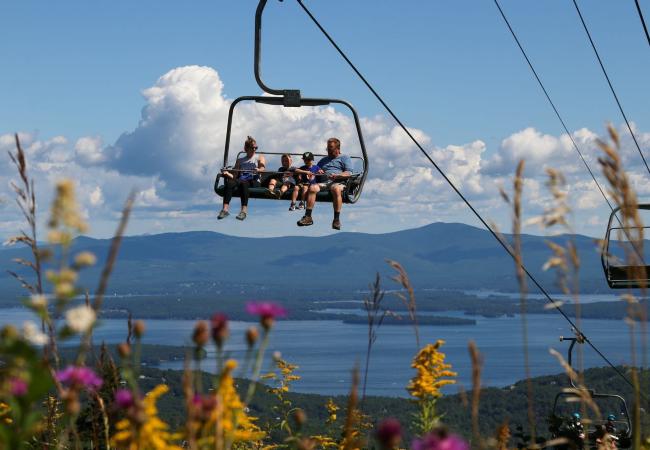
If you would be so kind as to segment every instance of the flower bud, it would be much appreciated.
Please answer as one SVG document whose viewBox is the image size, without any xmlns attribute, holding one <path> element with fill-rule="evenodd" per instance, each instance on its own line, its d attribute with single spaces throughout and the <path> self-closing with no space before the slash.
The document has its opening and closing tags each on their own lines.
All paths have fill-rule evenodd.
<svg viewBox="0 0 650 450">
<path fill-rule="evenodd" d="M 144 334 L 146 327 L 145 328 L 145 323 L 141 320 L 136 320 L 134 323 L 133 328 L 133 332 L 136 338 L 140 339 Z"/>
<path fill-rule="evenodd" d="M 222 314 L 214 314 L 211 319 L 211 330 L 212 338 L 217 346 L 217 347 L 221 348 L 223 344 L 227 338 L 229 333 L 228 326 L 228 319 L 226 315 Z"/>
<path fill-rule="evenodd" d="M 255 345 L 257 341 L 259 336 L 259 332 L 257 328 L 253 326 L 252 326 L 247 329 L 246 334 L 246 341 L 248 345 L 249 348 L 251 348 Z"/>
<path fill-rule="evenodd" d="M 121 358 L 126 358 L 130 356 L 131 352 L 131 347 L 128 343 L 124 342 L 118 344 L 117 348 L 118 354 L 119 354 Z"/>
<path fill-rule="evenodd" d="M 65 299 L 71 297 L 74 293 L 74 285 L 68 282 L 60 282 L 55 284 L 54 288 L 54 292 L 55 296 L 59 299 Z"/>
<path fill-rule="evenodd" d="M 208 343 L 209 339 L 209 329 L 208 325 L 206 321 L 200 321 L 196 324 L 193 335 L 193 340 L 195 344 L 199 347 L 203 347 Z"/>
<path fill-rule="evenodd" d="M 80 267 L 94 266 L 96 262 L 96 258 L 94 254 L 88 251 L 84 251 L 76 255 L 74 260 L 76 265 Z"/>
<path fill-rule="evenodd" d="M 399 447 L 402 435 L 401 423 L 396 419 L 392 418 L 388 418 L 379 423 L 376 430 L 375 435 L 379 444 L 382 449 L 394 449 Z"/>
<path fill-rule="evenodd" d="M 5 325 L 7 326 L 3 327 L 0 333 L 0 337 L 3 339 L 8 339 L 12 340 L 17 338 L 19 335 L 18 331 L 16 327 L 12 325 Z"/>
<path fill-rule="evenodd" d="M 314 439 L 307 437 L 303 437 L 298 440 L 296 444 L 298 450 L 312 450 L 316 448 L 316 442 Z"/>
<path fill-rule="evenodd" d="M 78 397 L 78 395 L 75 390 L 70 390 L 65 396 L 65 402 L 66 410 L 70 415 L 75 416 L 79 414 L 81 407 Z"/>
<path fill-rule="evenodd" d="M 300 428 L 305 424 L 307 420 L 307 416 L 305 412 L 301 409 L 299 408 L 295 410 L 293 414 L 293 418 L 296 423 L 299 429 Z"/>
</svg>

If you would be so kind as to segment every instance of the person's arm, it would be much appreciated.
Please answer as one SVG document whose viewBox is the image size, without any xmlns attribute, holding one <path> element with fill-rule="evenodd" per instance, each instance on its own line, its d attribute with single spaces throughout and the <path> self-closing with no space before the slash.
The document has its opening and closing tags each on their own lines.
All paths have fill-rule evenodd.
<svg viewBox="0 0 650 450">
<path fill-rule="evenodd" d="M 235 177 L 235 175 L 233 173 L 226 170 L 222 170 L 222 173 L 225 178 L 234 179 Z M 233 169 L 237 175 L 238 177 L 238 173 L 236 171 L 238 168 L 239 170 L 239 160 L 237 160 Z"/>
<path fill-rule="evenodd" d="M 258 162 L 257 172 L 264 172 L 266 167 L 266 163 L 265 158 L 263 155 L 259 155 Z"/>
</svg>

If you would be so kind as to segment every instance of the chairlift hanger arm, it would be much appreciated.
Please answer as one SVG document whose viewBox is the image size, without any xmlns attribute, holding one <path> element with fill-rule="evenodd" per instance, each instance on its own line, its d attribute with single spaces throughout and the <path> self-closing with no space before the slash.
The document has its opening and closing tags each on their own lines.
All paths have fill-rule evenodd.
<svg viewBox="0 0 650 450">
<path fill-rule="evenodd" d="M 264 92 L 272 95 L 281 96 L 283 100 L 284 106 L 300 106 L 301 97 L 300 90 L 296 89 L 277 89 L 271 88 L 265 84 L 261 77 L 261 58 L 262 36 L 262 18 L 263 12 L 268 0 L 260 0 L 256 9 L 255 22 L 254 60 L 254 75 L 257 83 Z M 281 2 L 284 0 L 278 0 Z"/>
</svg>

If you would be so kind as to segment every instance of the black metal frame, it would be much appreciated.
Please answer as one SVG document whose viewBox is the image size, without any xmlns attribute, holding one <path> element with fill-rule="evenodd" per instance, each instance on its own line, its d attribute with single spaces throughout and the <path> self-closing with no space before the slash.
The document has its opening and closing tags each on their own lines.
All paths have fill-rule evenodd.
<svg viewBox="0 0 650 450">
<path fill-rule="evenodd" d="M 629 412 L 626 401 L 622 396 L 615 394 L 609 394 L 597 393 L 592 390 L 588 390 L 592 399 L 612 399 L 619 402 L 623 413 L 626 419 L 626 431 L 621 430 L 617 438 L 619 447 L 623 448 L 627 448 L 631 445 L 632 427 Z M 572 352 L 575 344 L 584 344 L 584 336 L 578 335 L 575 337 L 560 337 L 560 341 L 570 341 L 571 343 L 567 351 L 568 352 L 567 359 L 568 366 L 572 368 Z M 560 417 L 556 414 L 558 411 L 558 404 L 562 398 L 576 398 L 580 396 L 576 393 L 562 391 L 556 394 L 553 405 L 552 418 Z M 580 389 L 569 376 L 570 386 L 575 390 Z M 586 434 L 585 439 L 590 438 Z M 564 446 L 559 447 L 564 449 Z"/>
<path fill-rule="evenodd" d="M 253 101 L 257 103 L 287 107 L 320 106 L 338 104 L 347 107 L 353 116 L 362 154 L 363 166 L 363 172 L 353 177 L 347 182 L 343 197 L 344 203 L 356 203 L 360 197 L 368 172 L 368 158 L 358 115 L 353 106 L 344 100 L 323 98 L 302 98 L 299 89 L 274 89 L 267 86 L 261 78 L 261 52 L 262 30 L 262 16 L 267 0 L 260 0 L 256 9 L 255 24 L 254 73 L 257 83 L 263 91 L 272 96 L 245 96 L 239 97 L 232 102 L 229 109 L 224 155 L 223 168 L 228 167 L 230 142 L 233 114 L 236 106 L 243 101 Z M 215 183 L 215 192 L 217 192 L 221 174 L 218 174 Z"/>
<path fill-rule="evenodd" d="M 612 210 L 609 218 L 602 250 L 601 253 L 601 262 L 607 283 L 610 288 L 617 289 L 646 288 L 650 286 L 650 266 L 645 265 L 646 278 L 635 278 L 632 273 L 641 266 L 618 266 L 610 264 L 610 255 L 609 251 L 611 239 L 611 232 L 621 228 L 612 226 L 613 222 L 622 207 L 617 207 Z M 650 211 L 650 204 L 640 204 L 636 206 L 638 210 L 646 210 Z M 640 253 L 639 249 L 634 248 L 635 252 Z M 638 256 L 643 260 L 643 255 Z"/>
</svg>

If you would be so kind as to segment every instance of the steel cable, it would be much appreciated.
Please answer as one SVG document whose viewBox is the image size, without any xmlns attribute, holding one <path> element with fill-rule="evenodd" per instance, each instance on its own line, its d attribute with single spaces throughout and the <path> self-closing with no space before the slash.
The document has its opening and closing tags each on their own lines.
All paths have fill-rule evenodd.
<svg viewBox="0 0 650 450">
<path fill-rule="evenodd" d="M 650 45 L 650 35 L 647 28 L 642 11 L 640 7 L 639 0 L 635 0 L 636 8 L 643 28 L 649 45 Z"/>
<path fill-rule="evenodd" d="M 649 174 L 650 174 L 650 168 L 642 151 L 621 104 L 613 86 L 597 49 L 576 0 L 572 0 L 581 22 L 603 73 L 620 111 L 623 117 L 631 136 L 638 151 Z"/>
<path fill-rule="evenodd" d="M 517 258 L 509 247 L 489 225 L 481 215 L 473 206 L 426 151 L 419 142 L 397 116 L 342 50 L 305 5 L 302 0 L 296 0 L 303 10 L 332 45 L 381 104 L 407 135 L 425 157 L 477 218 L 499 243 L 510 257 L 517 263 Z M 528 270 L 523 263 L 518 263 L 521 269 L 531 281 L 545 297 L 550 304 L 560 313 L 576 332 L 577 335 L 585 340 L 589 345 L 619 376 L 625 380 L 628 385 L 634 387 L 633 383 L 590 341 L 575 324 L 555 301 L 554 302 L 548 293 Z M 645 395 L 641 394 L 647 400 Z"/>
</svg>

